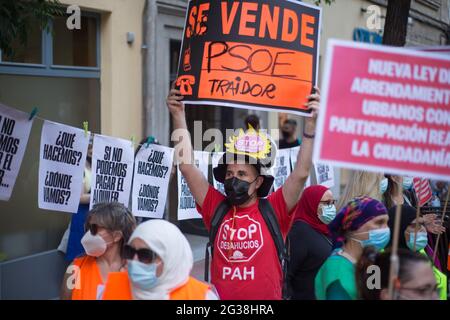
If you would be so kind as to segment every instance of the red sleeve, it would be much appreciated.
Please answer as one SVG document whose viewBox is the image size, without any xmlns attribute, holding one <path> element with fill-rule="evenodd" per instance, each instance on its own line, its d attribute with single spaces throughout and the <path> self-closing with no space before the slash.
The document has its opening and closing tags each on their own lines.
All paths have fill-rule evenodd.
<svg viewBox="0 0 450 320">
<path fill-rule="evenodd" d="M 196 203 L 197 210 L 202 216 L 205 225 L 209 232 L 212 217 L 217 207 L 225 198 L 225 196 L 213 187 L 214 186 L 209 185 L 208 191 L 203 203 L 203 206 L 201 207 Z"/>
<path fill-rule="evenodd" d="M 268 200 L 271 204 L 274 210 L 278 220 L 283 237 L 286 238 L 292 225 L 292 222 L 294 217 L 293 213 L 296 208 L 296 206 L 288 212 L 286 202 L 283 195 L 282 188 L 280 188 L 268 196 Z"/>
</svg>

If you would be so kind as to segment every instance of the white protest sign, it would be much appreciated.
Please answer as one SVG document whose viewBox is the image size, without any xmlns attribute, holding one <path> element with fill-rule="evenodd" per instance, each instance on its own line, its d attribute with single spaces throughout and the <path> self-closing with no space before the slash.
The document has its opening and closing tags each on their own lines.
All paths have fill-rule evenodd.
<svg viewBox="0 0 450 320">
<path fill-rule="evenodd" d="M 224 152 L 214 152 L 211 154 L 211 158 L 212 168 L 213 168 L 217 167 L 219 162 L 221 158 L 224 154 Z M 214 174 L 213 176 L 213 182 L 214 188 L 223 194 L 225 194 L 225 191 L 224 184 L 220 182 L 215 179 Z"/>
<path fill-rule="evenodd" d="M 29 119 L 29 114 L 0 104 L 0 200 L 8 201 L 10 199 L 12 192 L 21 164 L 25 151 L 33 121 Z"/>
<path fill-rule="evenodd" d="M 163 218 L 166 203 L 168 188 L 172 167 L 174 149 L 158 145 L 152 144 L 147 147 L 142 146 L 135 159 L 133 186 L 132 199 L 132 210 L 134 215 L 149 218 Z"/>
<path fill-rule="evenodd" d="M 100 135 L 94 135 L 92 163 L 92 170 L 93 176 L 91 190 L 90 209 L 97 203 L 110 202 L 118 202 L 123 204 L 128 208 L 133 170 L 134 158 L 134 149 L 132 141 Z"/>
<path fill-rule="evenodd" d="M 298 147 L 293 147 L 286 150 L 290 150 L 290 159 L 292 170 L 294 170 L 296 166 L 299 152 L 300 152 L 300 146 L 296 146 Z M 309 175 L 308 178 L 305 184 L 305 188 L 311 185 L 311 180 Z"/>
<path fill-rule="evenodd" d="M 276 156 L 274 165 L 270 168 L 270 174 L 274 176 L 274 191 L 278 190 L 279 188 L 283 186 L 287 178 L 291 172 L 291 149 L 279 149 Z"/>
<path fill-rule="evenodd" d="M 316 164 L 314 165 L 317 182 L 317 183 L 328 188 L 332 188 L 335 184 L 334 177 L 334 172 L 333 167 L 330 166 L 325 164 Z"/>
<path fill-rule="evenodd" d="M 300 146 L 296 146 L 298 147 L 293 147 L 288 149 L 286 149 L 290 151 L 290 158 L 292 169 L 293 171 L 295 167 L 297 162 L 299 151 L 300 153 Z"/>
<path fill-rule="evenodd" d="M 83 175 L 89 139 L 89 135 L 85 134 L 84 130 L 45 120 L 42 128 L 40 148 L 39 177 L 38 202 L 39 208 L 43 209 L 76 213 L 79 205 L 83 184 Z"/>
<path fill-rule="evenodd" d="M 189 188 L 185 179 L 182 175 L 178 165 L 177 169 L 178 183 L 178 220 L 195 219 L 202 218 L 196 209 L 196 205 L 195 200 Z M 194 157 L 195 165 L 201 170 L 205 177 L 209 176 L 208 175 L 208 165 L 209 153 L 201 151 L 194 151 Z"/>
</svg>

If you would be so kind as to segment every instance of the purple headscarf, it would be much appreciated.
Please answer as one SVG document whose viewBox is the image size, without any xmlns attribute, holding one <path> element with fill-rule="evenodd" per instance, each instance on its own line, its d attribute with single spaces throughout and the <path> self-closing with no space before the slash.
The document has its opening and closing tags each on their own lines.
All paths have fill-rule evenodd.
<svg viewBox="0 0 450 320">
<path fill-rule="evenodd" d="M 353 199 L 345 206 L 340 210 L 336 217 L 328 226 L 329 230 L 332 235 L 333 239 L 334 248 L 342 247 L 344 243 L 346 234 L 350 232 L 358 229 L 367 222 L 381 215 L 387 215 L 387 209 L 382 202 L 366 196 L 358 197 Z"/>
</svg>

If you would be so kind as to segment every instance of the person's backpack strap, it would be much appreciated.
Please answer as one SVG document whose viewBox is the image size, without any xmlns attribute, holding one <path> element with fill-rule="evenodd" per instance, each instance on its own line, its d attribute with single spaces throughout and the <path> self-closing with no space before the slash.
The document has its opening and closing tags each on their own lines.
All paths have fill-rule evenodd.
<svg viewBox="0 0 450 320">
<path fill-rule="evenodd" d="M 287 248 L 289 245 L 287 244 L 288 240 L 287 238 L 285 243 L 276 215 L 272 206 L 268 200 L 262 197 L 259 201 L 259 210 L 263 217 L 275 244 L 283 275 L 283 282 L 282 295 L 283 299 L 288 299 L 287 276 L 287 266 L 289 258 Z"/>
<path fill-rule="evenodd" d="M 273 208 L 269 201 L 267 199 L 261 198 L 259 201 L 259 209 L 271 234 L 275 244 L 280 262 L 284 259 L 285 255 L 285 244 L 279 225 L 278 221 Z"/>
<path fill-rule="evenodd" d="M 283 238 L 279 224 L 276 215 L 272 206 L 267 199 L 261 198 L 259 201 L 259 209 L 268 228 L 276 247 L 279 260 L 282 268 L 283 276 L 283 290 L 282 294 L 284 299 L 288 299 L 287 280 L 287 266 L 289 258 L 287 249 L 288 247 L 288 239 L 286 239 L 286 245 Z M 210 254 L 212 258 L 214 253 L 213 251 L 215 238 L 219 228 L 225 216 L 232 206 L 225 200 L 223 200 L 216 209 L 211 222 L 209 237 L 205 252 L 205 281 L 209 282 L 209 264 Z"/>
<path fill-rule="evenodd" d="M 210 252 L 212 259 L 213 253 L 214 243 L 216 235 L 217 235 L 218 229 L 225 216 L 230 209 L 230 204 L 224 199 L 217 207 L 212 218 L 210 227 L 209 236 L 209 240 L 206 246 L 205 255 L 205 271 L 204 275 L 205 277 L 205 281 L 209 282 L 209 264 Z"/>
</svg>

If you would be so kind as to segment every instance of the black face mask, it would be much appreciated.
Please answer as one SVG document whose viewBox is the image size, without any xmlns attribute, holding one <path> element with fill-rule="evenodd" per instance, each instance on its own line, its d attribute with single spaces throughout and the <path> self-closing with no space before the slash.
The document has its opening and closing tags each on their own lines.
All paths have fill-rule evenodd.
<svg viewBox="0 0 450 320">
<path fill-rule="evenodd" d="M 235 205 L 242 205 L 250 199 L 250 195 L 248 193 L 250 185 L 255 182 L 257 178 L 252 182 L 250 183 L 246 181 L 241 180 L 235 177 L 229 178 L 224 181 L 225 192 L 227 196 L 227 200 L 230 204 Z"/>
<path fill-rule="evenodd" d="M 291 135 L 289 131 L 281 131 L 282 137 L 286 139 L 290 137 Z"/>
</svg>

